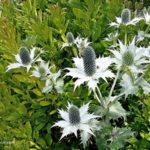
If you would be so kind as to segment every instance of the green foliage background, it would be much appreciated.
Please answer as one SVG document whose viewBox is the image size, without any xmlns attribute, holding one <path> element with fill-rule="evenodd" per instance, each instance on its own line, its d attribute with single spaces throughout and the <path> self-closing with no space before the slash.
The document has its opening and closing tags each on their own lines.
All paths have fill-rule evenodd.
<svg viewBox="0 0 150 150">
<path fill-rule="evenodd" d="M 80 88 L 73 93 L 73 82 L 66 78 L 65 91 L 61 96 L 55 90 L 48 94 L 41 93 L 44 83 L 35 78 L 29 76 L 24 70 L 20 69 L 13 70 L 6 73 L 6 66 L 11 62 L 15 62 L 13 54 L 16 54 L 21 46 L 25 46 L 29 48 L 33 46 L 42 47 L 45 52 L 42 54 L 42 58 L 47 61 L 50 60 L 51 65 L 56 64 L 53 71 L 70 66 L 72 63 L 71 57 L 76 56 L 76 49 L 67 49 L 61 50 L 62 41 L 66 41 L 65 35 L 69 30 L 76 36 L 88 37 L 89 41 L 93 41 L 92 45 L 98 55 L 104 55 L 108 53 L 107 50 L 109 43 L 107 43 L 103 40 L 111 30 L 108 25 L 115 17 L 120 15 L 121 11 L 125 6 L 130 8 L 133 10 L 137 9 L 139 10 L 146 6 L 150 5 L 148 0 L 143 3 L 140 1 L 129 1 L 115 0 L 59 0 L 61 1 L 53 0 L 2 0 L 0 3 L 0 143 L 0 150 L 46 150 L 50 149 L 55 150 L 71 150 L 69 149 L 76 150 L 82 149 L 82 145 L 79 145 L 79 140 L 72 137 L 70 140 L 66 139 L 59 141 L 60 135 L 60 130 L 54 130 L 50 128 L 60 117 L 57 112 L 57 108 L 64 108 L 68 101 L 80 105 L 84 102 L 88 102 L 92 98 L 88 92 L 88 90 Z M 131 113 L 128 118 L 128 124 L 135 133 L 133 137 L 131 137 L 130 142 L 126 145 L 124 149 L 133 150 L 131 149 L 145 150 L 150 148 L 150 99 L 142 95 L 139 97 L 132 97 L 128 98 L 124 105 Z M 93 148 L 97 149 L 94 142 L 87 149 Z M 2 144 L 2 141 L 13 142 L 15 144 Z M 147 79 L 150 79 L 150 75 L 148 71 L 147 75 Z"/>
</svg>

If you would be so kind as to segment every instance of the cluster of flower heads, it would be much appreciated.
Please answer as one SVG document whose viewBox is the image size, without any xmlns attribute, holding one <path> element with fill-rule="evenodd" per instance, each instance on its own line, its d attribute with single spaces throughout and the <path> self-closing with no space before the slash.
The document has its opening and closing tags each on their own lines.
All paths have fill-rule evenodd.
<svg viewBox="0 0 150 150">
<path fill-rule="evenodd" d="M 84 48 L 85 48 L 91 44 L 91 42 L 88 42 L 88 38 L 79 37 L 75 38 L 74 39 L 74 35 L 70 32 L 68 32 L 66 36 L 67 41 L 66 42 L 62 44 L 62 48 L 61 49 L 63 49 L 63 48 L 73 46 L 75 44 L 77 47 L 79 52 L 79 56 L 82 56 L 83 54 Z"/>
<path fill-rule="evenodd" d="M 72 104 L 68 103 L 67 111 L 61 110 L 58 111 L 63 119 L 63 120 L 56 122 L 53 126 L 53 127 L 57 126 L 63 128 L 62 135 L 60 139 L 61 139 L 68 135 L 69 134 L 74 133 L 74 134 L 77 138 L 77 131 L 79 130 L 80 132 L 81 142 L 84 146 L 85 147 L 88 141 L 93 134 L 94 136 L 94 131 L 99 130 L 98 126 L 95 124 L 98 124 L 98 121 L 94 118 L 98 118 L 99 116 L 92 114 L 88 113 L 89 105 L 89 103 L 86 104 L 79 108 L 76 106 Z"/>
<path fill-rule="evenodd" d="M 40 78 L 40 80 L 45 81 L 45 86 L 42 91 L 43 93 L 47 93 L 51 91 L 53 88 L 54 87 L 58 93 L 62 93 L 63 92 L 63 88 L 64 82 L 62 78 L 60 78 L 61 72 L 61 70 L 60 70 L 56 73 L 51 72 L 51 68 L 54 66 L 49 67 L 49 62 L 46 63 L 45 61 L 40 58 L 40 56 L 43 52 L 44 51 L 40 48 L 34 47 L 30 49 L 30 51 L 25 47 L 21 47 L 18 54 L 14 55 L 17 62 L 15 63 L 10 63 L 7 67 L 7 71 L 12 70 L 10 69 L 22 68 L 22 67 L 27 69 L 27 72 L 31 71 L 29 72 L 33 73 L 30 75 L 33 76 Z M 38 54 L 36 55 L 35 51 L 37 51 Z"/>
<path fill-rule="evenodd" d="M 149 38 L 149 34 L 145 34 L 143 37 L 141 36 L 134 37 L 132 41 L 128 45 L 125 41 L 125 44 L 121 41 L 116 42 L 120 34 L 117 32 L 109 34 L 108 38 L 105 38 L 106 41 L 114 41 L 115 45 L 110 47 L 110 51 L 113 55 L 113 57 L 100 57 L 96 58 L 95 50 L 90 46 L 91 42 L 88 42 L 88 38 L 81 38 L 77 37 L 76 40 L 70 31 L 66 36 L 67 42 L 63 44 L 62 48 L 75 45 L 78 48 L 79 54 L 77 57 L 73 58 L 74 68 L 66 68 L 67 72 L 65 76 L 70 76 L 76 79 L 75 82 L 74 91 L 78 87 L 85 83 L 94 93 L 97 99 L 102 98 L 99 102 L 102 104 L 103 109 L 108 109 L 111 116 L 115 119 L 121 116 L 125 118 L 126 112 L 118 101 L 121 96 L 125 95 L 125 99 L 129 94 L 137 94 L 140 88 L 142 89 L 145 94 L 150 94 L 150 84 L 142 77 L 147 67 L 150 62 L 150 48 L 141 47 L 137 47 L 136 44 L 141 41 L 145 38 Z M 59 110 L 60 115 L 64 120 L 56 122 L 54 126 L 58 126 L 63 128 L 61 139 L 69 134 L 74 133 L 77 137 L 77 130 L 81 131 L 80 132 L 81 140 L 85 147 L 90 136 L 94 135 L 94 131 L 101 129 L 97 127 L 98 121 L 94 118 L 98 118 L 98 116 L 88 114 L 87 112 L 89 103 L 79 108 L 71 104 L 68 104 L 67 111 Z M 134 25 L 144 18 L 147 24 L 148 22 L 149 13 L 144 14 L 145 18 L 139 17 L 133 18 L 131 21 L 131 13 L 129 9 L 124 9 L 121 14 L 121 18 L 116 18 L 117 23 L 112 23 L 109 25 L 113 26 L 118 27 L 122 24 L 127 25 Z M 111 89 L 108 97 L 103 98 L 99 90 L 98 86 L 100 79 L 102 79 L 107 82 L 107 78 L 114 78 L 114 84 Z M 111 96 L 115 84 L 119 74 L 121 71 L 121 78 L 120 84 L 122 88 L 120 96 Z M 115 65 L 118 72 L 116 75 L 108 68 L 112 65 Z M 83 113 L 83 108 L 86 108 L 86 113 Z M 98 96 L 96 91 L 99 91 L 100 98 Z M 94 122 L 93 126 L 90 122 Z"/>
<path fill-rule="evenodd" d="M 135 25 L 142 20 L 144 20 L 146 24 L 150 25 L 150 13 L 149 11 L 144 9 L 143 11 L 143 15 L 139 17 L 140 16 L 137 16 L 132 19 L 131 17 L 131 13 L 130 9 L 126 8 L 122 10 L 121 17 L 116 17 L 116 22 L 112 22 L 111 21 L 110 26 L 118 28 L 122 25 L 128 26 L 131 25 Z"/>
<path fill-rule="evenodd" d="M 122 69 L 124 74 L 122 76 L 121 87 L 122 85 L 122 90 L 125 94 L 127 96 L 130 94 L 137 94 L 139 88 L 140 86 L 143 90 L 145 94 L 146 94 L 150 93 L 150 85 L 147 81 L 143 79 L 143 75 L 147 68 L 147 66 L 150 62 L 150 55 L 147 54 L 150 49 L 148 48 L 141 47 L 137 47 L 135 44 L 135 37 L 130 44 L 129 42 L 129 45 L 124 45 L 120 40 L 119 43 L 119 48 L 120 52 L 117 50 L 110 50 L 114 55 L 114 62 L 116 65 L 117 69 Z"/>
<path fill-rule="evenodd" d="M 100 103 L 102 110 L 107 109 L 110 115 L 115 119 L 121 116 L 125 118 L 126 112 L 118 101 L 119 97 L 123 95 L 126 97 L 130 94 L 137 94 L 140 88 L 144 91 L 145 95 L 150 93 L 150 85 L 143 77 L 148 64 L 150 63 L 150 47 L 137 47 L 136 44 L 141 41 L 145 38 L 150 38 L 149 34 L 143 34 L 141 30 L 136 38 L 135 36 L 131 43 L 127 44 L 117 40 L 120 34 L 117 32 L 109 34 L 108 38 L 104 39 L 109 42 L 113 41 L 115 45 L 110 47 L 110 51 L 113 55 L 113 57 L 105 57 L 99 56 L 97 59 L 94 49 L 90 46 L 91 42 L 88 42 L 88 38 L 81 38 L 79 37 L 75 38 L 71 32 L 67 32 L 66 39 L 67 42 L 62 44 L 62 49 L 66 47 L 76 46 L 78 50 L 78 56 L 73 58 L 74 68 L 64 68 L 68 71 L 65 76 L 70 76 L 76 79 L 75 83 L 74 90 L 83 84 L 86 84 L 93 93 Z M 95 135 L 94 132 L 100 130 L 99 120 L 95 119 L 101 117 L 99 116 L 88 113 L 89 103 L 86 104 L 79 108 L 72 104 L 68 103 L 67 111 L 62 110 L 58 110 L 63 120 L 56 122 L 52 127 L 57 126 L 63 128 L 62 133 L 61 139 L 68 135 L 73 133 L 76 137 L 78 136 L 77 131 L 80 131 L 81 142 L 85 147 L 89 141 L 90 137 Z M 49 66 L 49 62 L 44 61 L 40 58 L 40 54 L 44 52 L 40 49 L 34 47 L 29 52 L 27 48 L 21 47 L 19 53 L 15 56 L 17 63 L 13 63 L 7 66 L 7 70 L 23 67 L 27 68 L 27 72 L 31 71 L 32 75 L 39 78 L 45 82 L 45 86 L 43 89 L 43 93 L 49 93 L 54 87 L 58 93 L 62 93 L 64 82 L 60 77 L 61 73 L 60 69 L 57 73 L 52 73 L 50 69 L 54 66 Z M 144 12 L 144 17 L 136 17 L 131 20 L 131 13 L 129 9 L 124 9 L 122 12 L 121 17 L 116 17 L 116 22 L 113 22 L 109 25 L 119 28 L 120 24 L 127 25 L 134 25 L 141 20 L 145 20 L 146 24 L 150 24 L 150 15 L 148 12 Z M 107 78 L 114 78 L 114 81 L 108 97 L 103 97 L 99 89 L 99 84 L 101 79 L 107 83 Z M 112 96 L 112 93 L 120 72 L 121 72 L 121 78 L 120 84 L 122 88 L 120 96 Z M 116 65 L 117 74 L 115 75 L 110 69 L 112 65 Z M 35 50 L 39 50 L 37 56 L 35 56 Z M 115 128 L 114 131 L 119 130 L 120 129 Z"/>
</svg>

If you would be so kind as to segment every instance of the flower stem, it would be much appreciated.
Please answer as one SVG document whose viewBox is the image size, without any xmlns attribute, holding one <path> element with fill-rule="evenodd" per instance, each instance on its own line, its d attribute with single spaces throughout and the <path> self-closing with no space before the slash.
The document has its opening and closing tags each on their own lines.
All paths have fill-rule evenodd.
<svg viewBox="0 0 150 150">
<path fill-rule="evenodd" d="M 99 103 L 101 104 L 101 101 L 96 92 L 95 90 L 94 94 L 96 97 Z"/>
<path fill-rule="evenodd" d="M 118 70 L 114 81 L 109 94 L 109 100 L 110 98 L 111 97 L 116 84 L 117 80 L 119 76 L 120 71 L 120 67 Z"/>
<path fill-rule="evenodd" d="M 98 100 L 102 106 L 103 108 L 104 106 L 104 104 L 102 95 L 100 89 L 97 87 L 96 86 L 95 94 Z"/>
</svg>

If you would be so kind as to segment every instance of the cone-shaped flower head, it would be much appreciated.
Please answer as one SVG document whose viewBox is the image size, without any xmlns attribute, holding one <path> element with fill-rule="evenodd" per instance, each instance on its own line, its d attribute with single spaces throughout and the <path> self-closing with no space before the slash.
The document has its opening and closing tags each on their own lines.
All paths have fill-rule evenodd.
<svg viewBox="0 0 150 150">
<path fill-rule="evenodd" d="M 23 47 L 21 47 L 19 53 L 20 58 L 22 62 L 22 64 L 26 65 L 30 63 L 31 60 L 29 52 L 27 48 Z"/>
<path fill-rule="evenodd" d="M 111 50 L 111 51 L 114 55 L 115 56 L 114 61 L 116 64 L 118 69 L 123 66 L 127 67 L 132 73 L 136 74 L 141 73 L 145 73 L 143 72 L 146 65 L 149 64 L 149 59 L 148 61 L 144 55 L 144 51 L 145 53 L 146 49 L 141 47 L 137 47 L 136 44 L 135 38 L 133 38 L 132 42 L 127 45 L 127 44 L 124 45 L 120 40 L 119 42 L 120 52 L 116 50 Z"/>
<path fill-rule="evenodd" d="M 69 108 L 69 120 L 71 124 L 75 125 L 80 123 L 80 115 L 78 107 L 77 107 L 73 105 Z"/>
<path fill-rule="evenodd" d="M 139 21 L 143 19 L 142 17 L 133 17 L 135 18 L 131 19 L 131 11 L 129 9 L 125 8 L 125 10 L 124 8 L 121 14 L 121 17 L 116 17 L 116 21 L 114 22 L 112 22 L 111 21 L 110 26 L 115 26 L 113 27 L 119 28 L 121 24 L 126 25 L 124 26 L 132 25 L 136 25 Z"/>
<path fill-rule="evenodd" d="M 59 112 L 62 118 L 63 119 L 55 123 L 52 127 L 53 127 L 57 126 L 62 128 L 62 135 L 60 139 L 61 139 L 70 134 L 74 133 L 74 134 L 77 138 L 77 131 L 80 131 L 81 143 L 83 143 L 84 147 L 85 147 L 88 141 L 92 135 L 94 135 L 93 131 L 95 131 L 95 129 L 97 126 L 96 121 L 98 120 L 94 119 L 100 117 L 93 114 L 88 113 L 89 105 L 89 103 L 88 103 L 84 105 L 79 108 L 72 104 L 68 103 L 67 111 L 63 110 L 59 110 Z M 93 124 L 92 126 L 92 122 L 96 122 Z"/>
<path fill-rule="evenodd" d="M 41 76 L 45 76 L 47 73 L 44 67 L 40 66 L 39 68 L 39 72 Z"/>
<path fill-rule="evenodd" d="M 71 44 L 72 43 L 74 42 L 74 37 L 72 33 L 70 32 L 68 32 L 66 36 L 67 40 L 67 42 Z"/>
<path fill-rule="evenodd" d="M 87 75 L 88 76 L 92 76 L 96 71 L 96 61 L 95 63 L 96 56 L 93 48 L 89 46 L 84 49 L 83 60 L 84 66 L 84 70 Z"/>
<path fill-rule="evenodd" d="M 121 15 L 122 23 L 126 24 L 127 23 L 131 21 L 131 11 L 130 10 L 126 8 L 127 9 L 123 9 Z"/>
<path fill-rule="evenodd" d="M 75 66 L 75 68 L 65 68 L 70 71 L 65 75 L 68 76 L 72 76 L 73 78 L 77 78 L 77 81 L 76 79 L 74 90 L 79 86 L 84 83 L 86 82 L 88 86 L 91 90 L 95 91 L 96 88 L 100 78 L 105 79 L 103 80 L 107 81 L 106 78 L 110 78 L 114 77 L 114 75 L 108 68 L 112 63 L 113 61 L 114 60 L 109 57 L 102 57 L 96 58 L 96 56 L 93 48 L 89 46 L 88 46 L 84 49 L 83 56 L 84 57 L 78 58 L 80 57 L 74 58 L 73 59 Z"/>
<path fill-rule="evenodd" d="M 18 54 L 14 55 L 16 60 L 16 63 L 11 63 L 7 66 L 7 70 L 6 71 L 10 70 L 11 69 L 19 68 L 23 67 L 27 69 L 27 73 L 29 71 L 33 64 L 33 63 L 42 61 L 43 60 L 39 57 L 42 52 L 43 54 L 43 50 L 41 48 L 33 47 L 33 48 L 29 50 L 25 47 L 21 47 L 19 50 Z M 38 52 L 37 56 L 36 54 L 35 56 L 35 50 L 39 51 Z"/>
<path fill-rule="evenodd" d="M 68 47 L 73 45 L 75 41 L 73 34 L 70 32 L 69 31 L 66 35 L 67 40 L 64 44 L 63 42 L 61 49 L 65 48 L 63 47 Z"/>
<path fill-rule="evenodd" d="M 134 57 L 132 53 L 130 51 L 126 51 L 125 53 L 124 51 L 123 58 L 123 63 L 128 66 L 131 66 L 134 62 Z"/>
</svg>

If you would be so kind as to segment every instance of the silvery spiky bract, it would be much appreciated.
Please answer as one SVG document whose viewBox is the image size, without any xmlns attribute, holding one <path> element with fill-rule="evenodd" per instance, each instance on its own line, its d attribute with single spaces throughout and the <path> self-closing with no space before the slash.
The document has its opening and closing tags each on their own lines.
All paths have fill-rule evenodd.
<svg viewBox="0 0 150 150">
<path fill-rule="evenodd" d="M 42 79 L 40 80 L 46 80 L 47 78 L 46 79 L 47 75 L 51 74 L 50 73 L 50 68 L 52 67 L 49 67 L 49 62 L 45 63 L 43 60 L 41 61 L 39 66 L 35 66 L 33 72 L 32 70 L 32 75 L 30 76 L 34 76 L 40 78 Z"/>
<path fill-rule="evenodd" d="M 92 76 L 96 71 L 96 60 L 95 62 L 96 56 L 94 50 L 92 47 L 89 46 L 85 48 L 84 51 L 83 56 L 84 70 L 87 76 Z"/>
<path fill-rule="evenodd" d="M 124 45 L 120 40 L 119 43 L 119 48 L 120 52 L 116 50 L 111 50 L 111 51 L 114 55 L 115 56 L 114 61 L 116 64 L 118 69 L 119 68 L 125 65 L 125 66 L 129 68 L 132 73 L 137 73 L 135 74 L 142 73 L 143 73 L 143 64 L 145 65 L 149 63 L 149 62 L 145 56 L 144 55 L 145 48 L 139 47 L 141 48 L 136 47 L 135 42 L 135 38 L 133 38 L 132 42 L 127 45 Z"/>
<path fill-rule="evenodd" d="M 74 42 L 75 43 L 77 47 L 79 52 L 79 56 L 83 56 L 84 49 L 89 46 L 92 42 L 88 42 L 88 39 L 87 38 L 77 37 Z"/>
<path fill-rule="evenodd" d="M 147 34 L 143 31 L 138 31 L 137 40 L 137 42 L 141 42 L 142 41 L 146 38 L 150 38 L 150 34 Z"/>
<path fill-rule="evenodd" d="M 146 24 L 150 25 L 150 7 L 146 10 L 145 8 L 143 11 L 144 17 L 143 18 Z"/>
<path fill-rule="evenodd" d="M 72 43 L 74 42 L 74 37 L 72 33 L 70 32 L 68 32 L 66 36 L 67 40 L 67 42 L 71 44 Z"/>
<path fill-rule="evenodd" d="M 29 52 L 27 48 L 23 47 L 21 48 L 20 49 L 19 55 L 22 62 L 22 63 L 26 65 L 26 64 L 30 63 L 31 60 Z"/>
<path fill-rule="evenodd" d="M 131 21 L 131 11 L 130 10 L 126 8 L 127 9 L 123 9 L 121 15 L 122 23 L 126 24 L 127 23 Z"/>
<path fill-rule="evenodd" d="M 46 93 L 51 92 L 51 91 L 53 88 L 54 87 L 58 93 L 63 93 L 63 89 L 64 83 L 63 79 L 60 78 L 61 72 L 61 70 L 57 71 L 59 72 L 53 73 L 50 71 L 49 70 L 49 74 L 46 78 L 45 86 L 42 91 L 44 93 Z"/>
<path fill-rule="evenodd" d="M 16 55 L 15 56 L 16 61 L 17 61 L 16 63 L 12 63 L 7 66 L 7 71 L 11 69 L 13 69 L 23 67 L 27 68 L 27 72 L 29 71 L 32 66 L 33 63 L 38 61 L 42 61 L 40 57 L 38 56 L 42 53 L 44 52 L 39 48 L 33 47 L 29 52 L 27 48 L 23 47 L 21 49 L 20 47 L 19 53 Z M 35 58 L 35 50 L 38 50 L 39 52 L 39 53 Z"/>
<path fill-rule="evenodd" d="M 74 64 L 75 64 L 75 68 L 65 68 L 70 72 L 66 73 L 66 76 L 72 76 L 73 78 L 77 78 L 76 82 L 75 80 L 75 85 L 74 90 L 79 86 L 84 83 L 86 82 L 89 88 L 95 92 L 96 87 L 99 82 L 99 78 L 101 78 L 105 80 L 106 82 L 106 78 L 110 78 L 114 77 L 114 75 L 108 68 L 112 63 L 112 59 L 109 57 L 100 57 L 96 59 L 95 60 L 95 55 L 92 50 L 92 52 L 87 51 L 84 57 L 86 58 L 78 58 L 80 57 L 73 58 Z M 88 61 L 90 60 L 94 61 L 96 61 L 91 64 L 87 64 L 92 62 Z M 91 60 L 91 56 L 93 57 Z M 85 59 L 90 59 L 88 60 Z M 94 70 L 93 68 L 94 66 Z M 89 48 L 88 49 L 89 51 Z"/>
<path fill-rule="evenodd" d="M 131 18 L 131 13 L 129 9 L 124 9 L 122 12 L 121 17 L 116 17 L 116 22 L 111 22 L 110 25 L 111 26 L 118 28 L 121 26 L 119 25 L 126 25 L 124 26 L 132 25 L 136 25 L 139 21 L 143 19 L 142 17 L 136 17 L 132 19 Z"/>
<path fill-rule="evenodd" d="M 68 103 L 67 111 L 61 110 L 59 110 L 59 112 L 63 120 L 57 122 L 51 127 L 57 126 L 63 128 L 62 135 L 60 139 L 61 139 L 68 135 L 72 133 L 77 137 L 77 132 L 79 129 L 81 136 L 81 141 L 86 147 L 87 142 L 92 134 L 93 135 L 94 135 L 93 131 L 94 131 L 96 127 L 93 125 L 91 123 L 92 119 L 94 122 L 95 118 L 96 118 L 100 117 L 89 113 L 88 114 L 89 104 L 89 103 L 86 104 L 79 108 L 76 106 L 72 104 Z"/>
<path fill-rule="evenodd" d="M 123 74 L 122 79 L 120 83 L 120 84 L 122 87 L 122 92 L 125 93 L 125 97 L 126 97 L 131 94 L 132 95 L 134 95 L 138 94 L 139 88 L 142 88 L 144 93 L 145 94 L 149 94 L 150 92 L 150 85 L 147 81 L 140 77 L 134 77 L 134 78 L 132 77 L 131 79 L 130 75 L 126 74 Z"/>
</svg>

